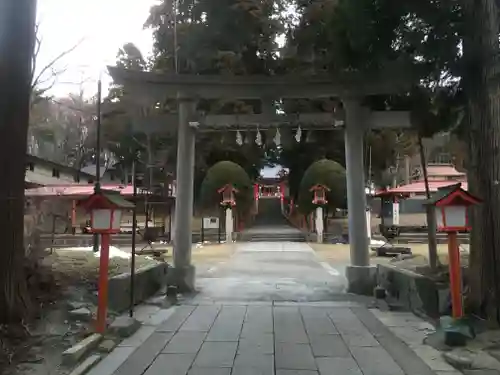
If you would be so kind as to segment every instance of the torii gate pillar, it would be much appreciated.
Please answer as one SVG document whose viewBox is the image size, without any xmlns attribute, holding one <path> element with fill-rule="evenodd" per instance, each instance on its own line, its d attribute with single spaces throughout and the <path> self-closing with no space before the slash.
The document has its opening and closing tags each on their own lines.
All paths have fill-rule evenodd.
<svg viewBox="0 0 500 375">
<path fill-rule="evenodd" d="M 366 122 L 359 98 L 342 99 L 346 115 L 345 142 L 345 147 L 347 178 L 347 189 L 348 211 L 350 254 L 351 263 L 346 270 L 346 275 L 348 282 L 348 291 L 357 294 L 372 294 L 375 281 L 376 269 L 370 266 L 369 253 L 369 242 L 366 231 L 367 226 L 365 210 L 366 206 L 363 154 L 363 145 L 366 128 Z"/>
<path fill-rule="evenodd" d="M 192 224 L 195 154 L 195 127 L 190 126 L 190 122 L 194 117 L 196 109 L 196 101 L 181 97 L 179 100 L 179 117 L 178 138 L 177 161 L 176 171 L 177 177 L 175 220 L 173 252 L 173 259 L 174 267 L 172 271 L 172 276 L 171 283 L 177 286 L 178 292 L 182 293 L 194 291 L 195 283 L 195 270 L 191 262 L 192 238 Z"/>
</svg>

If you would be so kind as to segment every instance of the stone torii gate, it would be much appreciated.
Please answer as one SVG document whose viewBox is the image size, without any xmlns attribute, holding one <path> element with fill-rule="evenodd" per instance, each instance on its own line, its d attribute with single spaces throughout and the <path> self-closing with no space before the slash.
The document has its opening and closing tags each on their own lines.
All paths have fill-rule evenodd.
<svg viewBox="0 0 500 375">
<path fill-rule="evenodd" d="M 147 132 L 168 131 L 173 132 L 177 130 L 178 141 L 177 160 L 177 195 L 176 199 L 173 279 L 180 291 L 194 291 L 195 271 L 191 261 L 191 215 L 192 211 L 195 152 L 195 135 L 197 131 L 238 130 L 246 129 L 261 130 L 284 126 L 296 126 L 300 124 L 303 129 L 328 129 L 343 128 L 345 133 L 350 251 L 351 265 L 347 267 L 348 291 L 356 293 L 372 293 L 375 281 L 375 269 L 369 265 L 369 240 L 367 235 L 365 183 L 363 157 L 364 133 L 371 128 L 410 128 L 410 121 L 408 112 L 372 112 L 361 105 L 365 96 L 381 94 L 394 94 L 407 91 L 416 80 L 410 75 L 413 70 L 407 66 L 388 66 L 386 70 L 374 73 L 371 80 L 366 74 L 352 73 L 343 73 L 341 77 L 323 76 L 218 76 L 166 74 L 130 70 L 109 66 L 110 73 L 116 83 L 124 86 L 131 99 L 139 106 L 150 106 L 167 98 L 176 98 L 178 102 L 178 114 L 153 116 L 148 119 L 135 119 L 133 126 Z M 196 111 L 198 99 L 262 99 L 262 114 L 244 115 L 201 115 Z M 273 106 L 273 101 L 288 98 L 302 98 L 313 99 L 336 97 L 343 103 L 343 108 L 332 113 L 309 113 L 297 115 L 278 115 Z"/>
</svg>

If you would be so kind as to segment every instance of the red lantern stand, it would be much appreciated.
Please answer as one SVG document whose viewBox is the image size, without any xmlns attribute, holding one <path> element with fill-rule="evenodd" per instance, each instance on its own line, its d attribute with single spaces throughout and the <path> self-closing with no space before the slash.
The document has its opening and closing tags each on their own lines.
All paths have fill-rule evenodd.
<svg viewBox="0 0 500 375">
<path fill-rule="evenodd" d="M 459 243 L 458 245 L 457 233 L 471 230 L 468 212 L 470 206 L 480 204 L 481 200 L 461 188 L 461 184 L 458 184 L 439 189 L 426 203 L 435 207 L 435 211 L 438 231 L 447 233 L 448 239 L 448 244 L 450 289 L 452 304 L 452 318 L 459 319 L 463 317 L 462 284 Z"/>
<path fill-rule="evenodd" d="M 221 205 L 225 206 L 229 206 L 228 205 L 232 207 L 236 205 L 235 201 L 235 197 L 234 195 L 239 192 L 239 190 L 235 188 L 232 185 L 228 184 L 218 189 L 217 193 L 222 194 Z"/>
<path fill-rule="evenodd" d="M 101 244 L 98 289 L 98 306 L 96 324 L 96 331 L 99 333 L 104 333 L 106 328 L 107 309 L 108 301 L 108 283 L 110 234 L 120 233 L 122 210 L 133 209 L 135 205 L 121 197 L 119 192 L 107 191 L 103 190 L 94 194 L 80 204 L 91 213 L 91 229 L 92 233 L 101 234 Z"/>
<path fill-rule="evenodd" d="M 226 185 L 220 188 L 217 192 L 222 195 L 221 202 L 221 206 L 225 207 L 223 208 L 228 208 L 228 207 L 232 208 L 236 206 L 235 195 L 235 194 L 239 192 L 239 190 L 229 184 L 226 184 Z M 239 226 L 237 223 L 237 227 Z"/>
<path fill-rule="evenodd" d="M 326 196 L 326 193 L 330 191 L 330 189 L 324 185 L 318 184 L 310 188 L 310 192 L 313 192 L 313 199 L 312 203 L 316 205 L 324 205 L 328 203 Z"/>
<path fill-rule="evenodd" d="M 321 184 L 317 184 L 310 188 L 309 192 L 313 192 L 313 198 L 312 202 L 314 205 L 321 206 L 326 205 L 328 202 L 326 195 L 331 190 L 326 186 Z M 311 215 L 311 231 L 315 231 L 315 227 L 312 218 L 315 216 Z"/>
</svg>

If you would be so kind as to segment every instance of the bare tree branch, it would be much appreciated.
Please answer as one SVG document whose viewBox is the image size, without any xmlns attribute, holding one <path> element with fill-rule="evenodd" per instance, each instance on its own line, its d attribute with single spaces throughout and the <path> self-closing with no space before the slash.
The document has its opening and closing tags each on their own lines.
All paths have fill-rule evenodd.
<svg viewBox="0 0 500 375">
<path fill-rule="evenodd" d="M 83 42 L 86 38 L 81 38 L 76 44 L 60 53 L 51 60 L 42 68 L 37 72 L 37 62 L 43 43 L 43 39 L 40 35 L 40 25 L 38 22 L 35 28 L 36 42 L 35 49 L 33 55 L 32 82 L 31 87 L 32 91 L 38 90 L 39 95 L 44 93 L 51 89 L 54 86 L 56 77 L 64 73 L 68 68 L 56 69 L 55 66 L 59 61 L 77 49 Z M 40 88 L 40 86 L 45 84 L 50 81 L 54 81 L 47 87 Z M 50 71 L 50 78 L 44 78 Z"/>
</svg>

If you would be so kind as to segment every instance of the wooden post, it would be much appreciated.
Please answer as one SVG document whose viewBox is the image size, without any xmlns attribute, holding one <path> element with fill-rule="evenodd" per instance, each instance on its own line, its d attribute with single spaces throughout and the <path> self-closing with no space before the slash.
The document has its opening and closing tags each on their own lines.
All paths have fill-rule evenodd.
<svg viewBox="0 0 500 375">
<path fill-rule="evenodd" d="M 462 285 L 461 274 L 460 257 L 459 248 L 457 240 L 457 232 L 448 232 L 448 246 L 449 264 L 450 284 L 450 288 L 452 304 L 452 314 L 453 318 L 458 319 L 463 317 L 462 296 Z"/>
<path fill-rule="evenodd" d="M 72 200 L 72 204 L 71 223 L 71 231 L 73 235 L 76 235 L 76 200 Z"/>
<path fill-rule="evenodd" d="M 57 218 L 55 214 L 53 214 L 52 217 L 52 223 L 51 240 L 51 247 L 50 252 L 52 255 L 55 244 L 55 238 L 56 226 L 56 222 Z"/>
<path fill-rule="evenodd" d="M 98 296 L 98 308 L 97 313 L 96 332 L 103 334 L 106 329 L 106 324 L 108 300 L 108 278 L 109 260 L 109 256 L 110 234 L 102 234 L 101 239 L 100 264 L 99 273 Z"/>
</svg>

